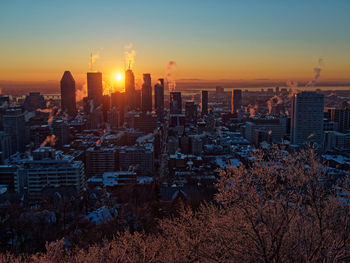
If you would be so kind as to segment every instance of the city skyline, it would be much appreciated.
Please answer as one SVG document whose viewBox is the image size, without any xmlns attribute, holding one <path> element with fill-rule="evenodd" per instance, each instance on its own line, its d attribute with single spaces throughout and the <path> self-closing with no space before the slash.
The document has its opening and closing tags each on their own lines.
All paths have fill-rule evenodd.
<svg viewBox="0 0 350 263">
<path fill-rule="evenodd" d="M 335 4 L 327 1 L 315 1 L 288 3 L 269 1 L 263 4 L 256 1 L 245 3 L 234 1 L 222 1 L 219 5 L 207 0 L 198 4 L 195 0 L 185 4 L 181 1 L 176 3 L 153 1 L 145 3 L 139 2 L 130 3 L 102 1 L 95 3 L 89 1 L 69 3 L 65 1 L 54 3 L 36 0 L 29 3 L 14 1 L 4 3 L 2 7 L 4 11 L 0 21 L 2 60 L 0 68 L 0 81 L 27 82 L 59 80 L 63 71 L 70 70 L 77 82 L 84 82 L 86 74 L 90 69 L 90 53 L 96 58 L 92 69 L 103 72 L 105 80 L 112 81 L 117 73 L 123 72 L 128 66 L 124 53 L 129 52 L 136 56 L 132 67 L 137 79 L 142 79 L 142 74 L 150 72 L 155 79 L 165 77 L 167 61 L 176 61 L 175 79 L 228 80 L 254 80 L 258 79 L 287 80 L 308 80 L 312 78 L 314 67 L 322 67 L 322 80 L 331 80 L 344 81 L 350 79 L 350 56 L 347 50 L 350 43 L 350 37 L 346 34 L 350 29 L 350 19 L 347 14 L 350 4 L 345 1 L 339 1 Z M 320 66 L 319 59 L 323 61 Z"/>
</svg>

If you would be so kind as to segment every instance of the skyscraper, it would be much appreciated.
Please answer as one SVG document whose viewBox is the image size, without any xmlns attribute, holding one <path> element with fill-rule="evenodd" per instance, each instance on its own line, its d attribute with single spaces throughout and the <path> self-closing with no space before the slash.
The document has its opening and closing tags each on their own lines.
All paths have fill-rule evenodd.
<svg viewBox="0 0 350 263">
<path fill-rule="evenodd" d="M 103 89 L 102 82 L 102 73 L 100 72 L 88 72 L 87 75 L 87 81 L 88 97 L 91 101 L 92 99 L 94 103 L 94 109 L 102 104 Z"/>
<path fill-rule="evenodd" d="M 207 115 L 208 113 L 208 91 L 204 90 L 202 90 L 201 93 L 201 116 Z"/>
<path fill-rule="evenodd" d="M 125 85 L 126 101 L 127 99 L 126 104 L 133 108 L 135 107 L 135 80 L 134 75 L 131 69 L 129 67 L 129 69 L 125 71 Z"/>
<path fill-rule="evenodd" d="M 242 91 L 239 89 L 234 89 L 236 90 L 232 90 L 231 111 L 232 114 L 235 113 L 241 108 L 242 104 Z"/>
<path fill-rule="evenodd" d="M 154 88 L 155 104 L 156 113 L 158 118 L 158 120 L 162 120 L 164 116 L 164 79 L 159 79 L 157 84 L 156 84 Z"/>
<path fill-rule="evenodd" d="M 324 112 L 323 114 L 324 106 L 324 95 L 313 92 L 308 92 L 304 91 L 293 96 L 292 105 L 291 135 L 291 139 L 293 144 L 301 145 L 307 142 L 315 142 L 322 146 L 323 140 L 323 124 Z"/>
<path fill-rule="evenodd" d="M 25 120 L 24 113 L 19 109 L 12 108 L 7 110 L 6 110 L 5 114 L 3 117 L 3 123 L 4 131 L 11 136 L 11 154 L 12 154 L 18 151 L 19 152 L 24 152 L 25 148 Z"/>
<path fill-rule="evenodd" d="M 197 123 L 197 105 L 192 101 L 187 101 L 185 104 L 185 116 L 186 122 L 192 124 L 196 125 Z"/>
<path fill-rule="evenodd" d="M 143 74 L 143 78 L 144 82 L 142 86 L 142 91 L 141 102 L 142 112 L 146 113 L 147 112 L 152 112 L 152 90 L 151 79 L 151 75 L 149 74 Z"/>
<path fill-rule="evenodd" d="M 76 98 L 75 81 L 70 71 L 65 71 L 60 82 L 61 92 L 61 105 L 62 111 L 67 113 L 68 115 L 73 116 L 76 114 Z"/>
<path fill-rule="evenodd" d="M 182 112 L 182 103 L 181 92 L 170 92 L 170 114 L 181 114 Z"/>
<path fill-rule="evenodd" d="M 41 109 L 46 108 L 46 104 L 45 101 L 44 96 L 39 93 L 41 92 L 30 92 L 29 95 L 27 95 L 23 104 L 24 110 L 29 111 L 34 111 L 38 109 Z"/>
</svg>

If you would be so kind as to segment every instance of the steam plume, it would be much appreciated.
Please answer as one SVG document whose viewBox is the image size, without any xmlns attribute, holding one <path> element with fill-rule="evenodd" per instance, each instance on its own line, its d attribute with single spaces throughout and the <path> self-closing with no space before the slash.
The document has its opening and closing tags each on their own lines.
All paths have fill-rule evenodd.
<svg viewBox="0 0 350 263">
<path fill-rule="evenodd" d="M 321 73 L 321 66 L 323 66 L 323 59 L 320 58 L 318 61 L 318 67 L 315 67 L 314 70 L 314 77 L 311 81 L 306 84 L 306 87 L 313 87 L 315 85 L 319 78 Z"/>
<path fill-rule="evenodd" d="M 174 80 L 173 73 L 173 69 L 176 65 L 176 62 L 174 61 L 170 61 L 167 63 L 166 72 L 166 78 L 169 90 L 170 92 L 175 91 L 176 85 L 175 78 Z"/>
<path fill-rule="evenodd" d="M 54 134 L 52 135 L 47 136 L 45 140 L 41 143 L 40 147 L 43 147 L 49 144 L 50 146 L 54 146 L 56 143 L 57 139 L 55 135 Z"/>
<path fill-rule="evenodd" d="M 91 52 L 91 54 L 89 62 L 89 70 L 92 71 L 93 71 L 93 65 L 98 58 L 100 58 L 99 51 L 95 54 L 92 54 Z"/>
<path fill-rule="evenodd" d="M 78 88 L 76 90 L 76 101 L 79 102 L 83 100 L 83 98 L 87 96 L 87 85 L 85 82 L 82 86 L 78 86 Z"/>
<path fill-rule="evenodd" d="M 127 44 L 129 45 L 124 46 L 125 50 L 125 60 L 126 66 L 128 69 L 132 69 L 134 65 L 135 61 L 136 52 L 133 48 L 133 44 L 131 43 Z"/>
<path fill-rule="evenodd" d="M 269 113 L 271 113 L 272 109 L 272 107 L 276 105 L 281 104 L 283 103 L 283 99 L 280 97 L 276 95 L 275 95 L 266 102 L 268 107 Z"/>
</svg>

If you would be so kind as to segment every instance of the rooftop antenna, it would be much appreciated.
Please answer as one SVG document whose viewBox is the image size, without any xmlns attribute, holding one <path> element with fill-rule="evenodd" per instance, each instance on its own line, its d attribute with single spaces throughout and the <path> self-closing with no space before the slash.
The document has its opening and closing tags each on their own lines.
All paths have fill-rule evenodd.
<svg viewBox="0 0 350 263">
<path fill-rule="evenodd" d="M 128 69 L 130 70 L 131 61 L 129 59 L 128 64 Z"/>
</svg>

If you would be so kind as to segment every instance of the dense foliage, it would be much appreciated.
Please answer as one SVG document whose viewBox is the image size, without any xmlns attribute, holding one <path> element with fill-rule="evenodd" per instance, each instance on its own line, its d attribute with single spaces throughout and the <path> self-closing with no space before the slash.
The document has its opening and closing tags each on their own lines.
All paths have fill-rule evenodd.
<svg viewBox="0 0 350 263">
<path fill-rule="evenodd" d="M 350 262 L 350 220 L 349 191 L 349 176 L 340 177 L 326 169 L 318 160 L 317 156 L 313 150 L 307 150 L 294 154 L 288 154 L 278 149 L 268 152 L 257 152 L 254 158 L 254 163 L 249 167 L 232 168 L 221 171 L 217 186 L 218 192 L 213 203 L 203 203 L 200 208 L 195 210 L 185 205 L 177 207 L 178 215 L 160 220 L 157 224 L 156 229 L 150 232 L 120 232 L 111 240 L 84 247 L 69 249 L 65 248 L 63 240 L 47 244 L 45 253 L 15 256 L 8 254 L 1 254 L 0 262 L 167 262 Z"/>
</svg>

